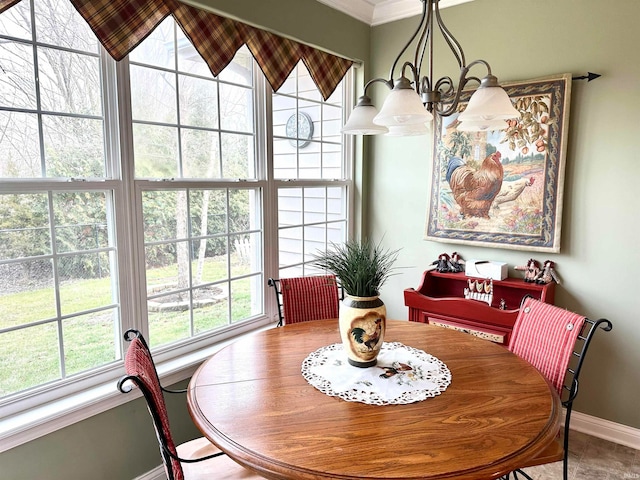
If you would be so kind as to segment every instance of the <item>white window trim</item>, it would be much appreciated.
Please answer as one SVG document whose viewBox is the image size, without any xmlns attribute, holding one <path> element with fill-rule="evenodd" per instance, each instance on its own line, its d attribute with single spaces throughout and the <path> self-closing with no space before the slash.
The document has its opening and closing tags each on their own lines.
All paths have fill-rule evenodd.
<svg viewBox="0 0 640 480">
<path fill-rule="evenodd" d="M 61 429 L 128 402 L 142 395 L 136 390 L 124 396 L 117 388 L 117 382 L 125 373 L 121 364 L 112 374 L 110 379 L 95 386 L 56 400 L 2 419 L 0 423 L 0 453 Z M 234 330 L 220 336 L 220 340 L 214 344 L 167 361 L 160 360 L 156 365 L 163 385 L 168 386 L 191 377 L 201 363 L 222 348 L 245 335 L 275 327 L 271 320 L 264 318 L 258 321 L 244 323 Z"/>
</svg>

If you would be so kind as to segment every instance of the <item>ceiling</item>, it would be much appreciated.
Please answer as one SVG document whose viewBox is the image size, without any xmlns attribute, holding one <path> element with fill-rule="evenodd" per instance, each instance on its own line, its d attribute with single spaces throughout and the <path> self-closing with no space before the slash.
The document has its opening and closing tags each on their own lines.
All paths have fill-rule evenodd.
<svg viewBox="0 0 640 480">
<path fill-rule="evenodd" d="M 421 14 L 423 0 L 316 0 L 321 3 L 338 10 L 370 25 L 373 26 Z M 475 0 L 440 0 L 440 8 L 444 8 Z"/>
</svg>

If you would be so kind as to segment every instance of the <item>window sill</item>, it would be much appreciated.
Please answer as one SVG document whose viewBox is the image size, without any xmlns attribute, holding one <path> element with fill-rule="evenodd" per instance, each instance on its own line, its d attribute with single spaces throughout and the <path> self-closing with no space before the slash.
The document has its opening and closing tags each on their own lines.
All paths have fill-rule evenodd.
<svg viewBox="0 0 640 480">
<path fill-rule="evenodd" d="M 117 389 L 116 385 L 123 372 L 108 381 L 93 388 L 62 398 L 5 418 L 0 418 L 0 453 L 8 450 L 128 402 L 141 396 L 139 390 L 134 390 L 128 395 L 121 394 Z M 241 336 L 273 327 L 273 322 L 269 324 L 221 341 L 208 347 L 184 355 L 179 358 L 157 364 L 158 372 L 162 380 L 162 384 L 168 386 L 191 377 L 200 364 L 206 359 L 222 348 L 236 340 Z"/>
</svg>

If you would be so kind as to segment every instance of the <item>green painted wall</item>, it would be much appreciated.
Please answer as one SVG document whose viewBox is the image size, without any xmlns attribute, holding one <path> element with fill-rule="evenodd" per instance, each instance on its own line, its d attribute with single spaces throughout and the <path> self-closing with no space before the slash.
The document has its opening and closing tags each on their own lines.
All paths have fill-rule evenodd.
<svg viewBox="0 0 640 480">
<path fill-rule="evenodd" d="M 156 468 L 161 462 L 158 445 L 145 402 L 140 398 L 0 454 L 0 477 L 4 480 L 129 480 Z M 201 436 L 189 418 L 185 395 L 166 395 L 170 419 L 176 441 L 181 442 Z M 188 382 L 184 381 L 169 388 L 185 388 Z"/>
<path fill-rule="evenodd" d="M 343 14 L 319 2 L 311 0 L 189 0 L 184 3 L 207 7 L 253 25 L 286 35 L 309 44 L 319 46 L 328 51 L 347 57 L 364 61 L 368 61 L 370 26 Z"/>
<path fill-rule="evenodd" d="M 566 167 L 561 253 L 553 254 L 476 247 L 423 240 L 431 173 L 431 137 L 373 138 L 367 165 L 371 168 L 367 200 L 370 230 L 374 239 L 384 236 L 385 245 L 402 249 L 399 264 L 406 267 L 383 288 L 382 295 L 391 318 L 407 318 L 402 291 L 408 287 L 417 287 L 424 268 L 444 252 L 461 251 L 463 258 L 482 258 L 508 262 L 512 277 L 520 274 L 512 269 L 530 258 L 554 260 L 563 283 L 557 288 L 556 303 L 594 318 L 607 317 L 615 323 L 613 332 L 597 336 L 586 362 L 576 409 L 580 412 L 640 429 L 640 410 L 636 404 L 640 381 L 640 295 L 634 289 L 640 266 L 640 217 L 639 208 L 640 156 L 638 152 L 637 116 L 640 105 L 640 66 L 635 51 L 640 42 L 637 20 L 640 16 L 640 2 L 633 0 L 606 2 L 599 0 L 481 0 L 446 9 L 442 13 L 445 23 L 462 44 L 469 61 L 481 57 L 490 62 L 494 74 L 502 81 L 524 80 L 560 73 L 584 74 L 589 70 L 603 75 L 591 83 L 573 82 Z M 383 77 L 417 21 L 415 17 L 372 29 L 372 72 Z M 437 48 L 436 76 L 455 74 L 454 67 L 442 60 L 449 54 Z M 376 89 L 378 106 L 387 92 Z"/>
<path fill-rule="evenodd" d="M 129 480 L 145 473 L 161 464 L 157 443 L 146 407 L 142 400 L 138 399 L 0 454 L 0 479 L 8 480 Z M 200 4 L 248 23 L 260 26 L 343 56 L 364 61 L 368 61 L 370 26 L 312 0 L 202 0 Z M 168 399 L 172 423 L 177 441 L 182 442 L 200 435 L 189 418 L 184 397 Z M 360 69 L 359 76 L 363 75 L 364 69 Z"/>
</svg>

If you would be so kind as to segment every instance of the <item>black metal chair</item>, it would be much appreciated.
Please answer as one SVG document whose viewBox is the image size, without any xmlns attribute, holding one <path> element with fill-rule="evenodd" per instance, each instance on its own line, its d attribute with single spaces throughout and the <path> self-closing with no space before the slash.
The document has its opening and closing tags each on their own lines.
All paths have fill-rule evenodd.
<svg viewBox="0 0 640 480">
<path fill-rule="evenodd" d="M 124 339 L 130 343 L 125 358 L 125 375 L 118 382 L 118 389 L 123 393 L 129 393 L 135 384 L 144 396 L 155 429 L 166 474 L 169 480 L 241 479 L 258 479 L 262 477 L 236 463 L 203 436 L 176 446 L 172 437 L 169 422 L 169 417 L 164 398 L 164 393 L 185 393 L 187 390 L 170 390 L 161 386 L 158 374 L 146 341 L 139 331 L 131 329 L 124 333 Z"/>
<path fill-rule="evenodd" d="M 606 319 L 592 320 L 556 306 L 544 303 L 527 296 L 523 301 L 514 328 L 509 345 L 510 350 L 534 365 L 550 382 L 557 389 L 566 412 L 562 438 L 558 437 L 552 444 L 522 467 L 501 478 L 505 480 L 522 478 L 533 480 L 524 468 L 562 461 L 563 480 L 568 480 L 568 458 L 571 415 L 574 401 L 578 393 L 580 374 L 588 348 L 596 331 L 600 329 L 610 332 L 613 323 Z"/>
<path fill-rule="evenodd" d="M 314 276 L 284 278 L 280 279 L 268 278 L 268 286 L 273 287 L 278 308 L 279 326 L 293 323 L 338 317 L 339 305 L 339 299 L 343 298 L 342 288 L 339 289 L 335 275 L 320 275 Z"/>
</svg>

